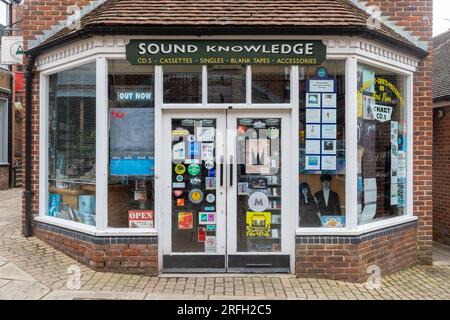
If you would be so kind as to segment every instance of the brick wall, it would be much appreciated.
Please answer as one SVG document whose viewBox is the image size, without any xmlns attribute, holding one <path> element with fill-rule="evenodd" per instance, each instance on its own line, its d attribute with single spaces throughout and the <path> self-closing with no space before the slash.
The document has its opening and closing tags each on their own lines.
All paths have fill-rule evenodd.
<svg viewBox="0 0 450 320">
<path fill-rule="evenodd" d="M 9 187 L 9 164 L 4 164 L 0 163 L 0 190 L 7 190 Z"/>
<path fill-rule="evenodd" d="M 414 173 L 414 212 L 419 218 L 418 240 L 419 260 L 422 264 L 432 264 L 432 238 L 433 229 L 432 225 L 433 211 L 432 186 L 433 178 L 432 152 L 433 134 L 432 88 L 432 53 L 419 63 L 418 70 L 414 76 L 414 111 L 414 163 L 413 167 Z M 428 52 L 432 52 L 432 0 L 360 0 L 361 3 L 378 6 L 385 16 L 398 25 L 403 27 L 428 44 Z"/>
<path fill-rule="evenodd" d="M 63 252 L 81 263 L 89 266 L 98 271 L 123 273 L 158 275 L 158 264 L 157 237 L 95 237 L 58 227 L 36 222 L 34 230 L 36 236 L 53 247 Z"/>
<path fill-rule="evenodd" d="M 450 129 L 450 101 L 449 106 L 444 108 L 438 108 L 434 110 L 434 133 L 435 137 L 434 142 L 434 150 L 433 195 L 434 199 L 433 204 L 433 237 L 435 241 L 441 242 L 450 245 L 450 165 Z M 438 111 L 445 111 L 445 117 L 438 117 Z"/>
<path fill-rule="evenodd" d="M 361 236 L 349 237 L 321 236 L 307 237 L 297 237 L 296 250 L 296 274 L 301 277 L 311 277 L 362 283 L 366 281 L 370 275 L 368 271 L 368 266 L 375 266 L 380 268 L 382 277 L 417 263 L 417 228 L 416 223 L 409 223 L 404 225 L 390 228 Z"/>
</svg>

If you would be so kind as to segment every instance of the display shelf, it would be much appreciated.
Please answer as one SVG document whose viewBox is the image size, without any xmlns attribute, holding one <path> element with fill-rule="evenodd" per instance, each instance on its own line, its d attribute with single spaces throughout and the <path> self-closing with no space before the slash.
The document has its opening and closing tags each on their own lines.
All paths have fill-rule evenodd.
<svg viewBox="0 0 450 320">
<path fill-rule="evenodd" d="M 91 180 L 87 180 L 73 179 L 55 179 L 49 178 L 49 181 L 58 182 L 70 183 L 77 184 L 94 185 L 96 185 L 96 182 Z"/>
</svg>

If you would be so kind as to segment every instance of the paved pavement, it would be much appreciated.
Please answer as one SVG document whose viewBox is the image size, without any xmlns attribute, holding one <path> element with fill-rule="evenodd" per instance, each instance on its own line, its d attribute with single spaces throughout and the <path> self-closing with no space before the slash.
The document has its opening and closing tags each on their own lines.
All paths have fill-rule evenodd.
<svg viewBox="0 0 450 320">
<path fill-rule="evenodd" d="M 333 299 L 338 300 L 355 299 L 443 299 L 450 300 L 450 247 L 439 246 L 435 266 L 418 266 L 403 270 L 395 274 L 382 278 L 378 287 L 373 288 L 370 284 L 354 284 L 337 281 L 297 278 L 291 275 L 207 275 L 193 276 L 177 275 L 154 277 L 138 275 L 126 275 L 96 272 L 86 267 L 34 237 L 25 239 L 20 233 L 20 212 L 21 202 L 19 190 L 0 191 L 0 299 L 62 299 L 66 300 L 95 299 L 178 299 L 182 300 L 203 299 Z M 80 281 L 76 281 L 79 273 Z"/>
</svg>

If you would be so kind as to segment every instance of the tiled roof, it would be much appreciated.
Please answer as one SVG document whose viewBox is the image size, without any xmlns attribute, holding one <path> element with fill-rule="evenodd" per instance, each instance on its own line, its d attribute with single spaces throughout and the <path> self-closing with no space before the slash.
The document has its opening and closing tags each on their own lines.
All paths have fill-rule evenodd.
<svg viewBox="0 0 450 320">
<path fill-rule="evenodd" d="M 433 99 L 441 99 L 450 100 L 450 30 L 434 38 L 433 39 Z"/>
<path fill-rule="evenodd" d="M 88 29 L 102 28 L 110 30 L 131 26 L 145 28 L 156 27 L 169 29 L 174 28 L 207 27 L 212 28 L 223 27 L 250 28 L 263 27 L 268 29 L 273 28 L 289 27 L 299 29 L 326 29 L 342 35 L 342 30 L 364 30 L 370 33 L 402 43 L 410 47 L 416 47 L 415 45 L 390 28 L 383 24 L 380 29 L 370 30 L 367 26 L 369 15 L 348 0 L 197 0 L 193 1 L 169 0 L 108 0 L 81 19 L 81 29 L 74 29 L 64 28 L 44 41 L 39 47 Z"/>
</svg>

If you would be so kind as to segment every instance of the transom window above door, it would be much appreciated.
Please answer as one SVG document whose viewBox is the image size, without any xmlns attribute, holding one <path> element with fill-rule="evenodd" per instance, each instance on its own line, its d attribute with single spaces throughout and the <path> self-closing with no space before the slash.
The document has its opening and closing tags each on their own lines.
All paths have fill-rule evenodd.
<svg viewBox="0 0 450 320">
<path fill-rule="evenodd" d="M 223 104 L 244 105 L 267 104 L 286 105 L 291 103 L 291 66 L 260 66 L 238 65 L 215 65 L 203 66 L 197 65 L 191 66 L 179 65 L 177 66 L 163 66 L 163 104 L 169 105 L 186 104 L 218 105 Z"/>
</svg>

